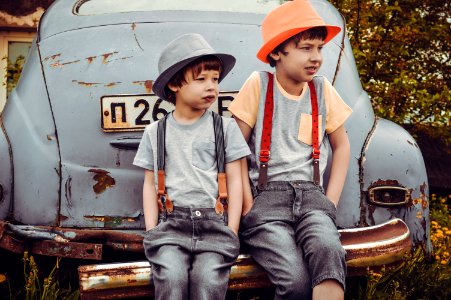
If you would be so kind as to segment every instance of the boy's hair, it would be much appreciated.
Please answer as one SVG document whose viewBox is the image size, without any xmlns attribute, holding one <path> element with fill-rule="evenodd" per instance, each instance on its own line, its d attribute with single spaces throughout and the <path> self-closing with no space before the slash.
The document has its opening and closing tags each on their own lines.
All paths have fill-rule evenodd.
<svg viewBox="0 0 451 300">
<path fill-rule="evenodd" d="M 318 39 L 325 40 L 328 34 L 326 26 L 321 26 L 317 27 L 314 27 L 307 30 L 299 33 L 289 38 L 280 44 L 273 50 L 268 54 L 267 59 L 271 67 L 275 67 L 276 61 L 270 57 L 270 53 L 276 54 L 280 52 L 286 55 L 285 49 L 288 44 L 292 42 L 297 46 L 301 40 L 301 39 L 308 40 Z"/>
<path fill-rule="evenodd" d="M 193 61 L 186 66 L 180 70 L 170 79 L 165 87 L 165 92 L 167 96 L 167 101 L 175 105 L 176 100 L 175 95 L 173 91 L 169 89 L 168 85 L 170 84 L 175 86 L 180 87 L 187 83 L 186 76 L 187 72 L 191 72 L 194 79 L 204 70 L 208 71 L 213 70 L 218 71 L 220 74 L 223 70 L 223 66 L 221 60 L 217 56 L 213 55 L 207 55 L 199 58 Z"/>
</svg>

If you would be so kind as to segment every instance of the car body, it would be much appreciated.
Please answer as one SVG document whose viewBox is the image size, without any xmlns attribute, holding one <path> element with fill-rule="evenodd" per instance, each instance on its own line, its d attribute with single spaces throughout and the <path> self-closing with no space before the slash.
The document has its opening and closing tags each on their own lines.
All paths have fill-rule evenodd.
<svg viewBox="0 0 451 300">
<path fill-rule="evenodd" d="M 106 247 L 119 251 L 142 251 L 141 241 L 144 224 L 142 205 L 143 170 L 131 165 L 144 127 L 172 109 L 171 105 L 152 94 L 152 83 L 158 74 L 157 62 L 160 51 L 170 41 L 183 33 L 198 32 L 218 51 L 233 54 L 237 59 L 236 66 L 220 85 L 222 92 L 213 109 L 228 116 L 227 105 L 253 70 L 270 70 L 269 66 L 258 61 L 255 56 L 261 42 L 260 25 L 266 13 L 281 1 L 250 1 L 245 5 L 240 1 L 200 1 L 196 2 L 139 0 L 135 2 L 102 0 L 56 0 L 40 20 L 37 36 L 17 87 L 9 97 L 1 118 L 0 145 L 0 210 L 1 230 L 9 239 L 0 239 L 0 247 L 20 253 L 26 246 L 24 241 L 32 241 L 33 251 L 43 254 L 103 260 L 102 249 Z M 321 0 L 312 0 L 313 5 L 327 23 L 339 26 L 343 29 L 323 50 L 324 62 L 318 74 L 326 76 L 354 112 L 345 124 L 351 144 L 351 158 L 345 185 L 338 208 L 337 225 L 352 240 L 351 244 L 359 244 L 357 237 L 361 231 L 368 239 L 361 252 L 361 257 L 371 254 L 381 240 L 393 238 L 405 242 L 406 231 L 409 246 L 420 246 L 430 253 L 428 186 L 424 162 L 417 144 L 410 134 L 398 125 L 375 116 L 369 97 L 361 85 L 342 16 L 329 2 Z M 380 231 L 381 225 L 398 221 L 406 225 L 400 232 Z M 359 267 L 375 264 L 366 260 Z M 372 238 L 374 231 L 382 235 Z"/>
</svg>

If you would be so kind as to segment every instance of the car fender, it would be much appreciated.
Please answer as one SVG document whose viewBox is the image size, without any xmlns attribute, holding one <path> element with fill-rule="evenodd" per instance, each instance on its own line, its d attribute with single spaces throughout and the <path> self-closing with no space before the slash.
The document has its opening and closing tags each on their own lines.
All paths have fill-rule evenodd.
<svg viewBox="0 0 451 300">
<path fill-rule="evenodd" d="M 2 113 L 2 135 L 0 139 L 0 151 L 1 155 L 0 162 L 2 169 L 0 180 L 4 190 L 4 198 L 6 193 L 10 196 L 12 217 L 14 221 L 32 225 L 57 225 L 59 221 L 60 189 L 60 157 L 56 130 L 40 63 L 39 52 L 35 43 L 33 43 L 28 60 L 24 66 L 18 86 L 11 94 Z M 4 206 L 8 206 L 4 199 L 0 207 L 0 212 L 2 216 L 6 213 Z M 4 158 L 5 153 L 9 153 L 9 158 Z M 21 86 L 20 82 L 28 82 Z M 9 187 L 5 182 L 10 182 Z"/>
<path fill-rule="evenodd" d="M 404 129 L 393 122 L 380 118 L 376 118 L 373 128 L 363 146 L 360 161 L 360 175 L 362 195 L 360 209 L 364 225 L 375 225 L 396 217 L 404 220 L 410 229 L 413 245 L 422 245 L 429 253 L 432 249 L 430 238 L 429 201 L 429 190 L 426 170 L 421 152 L 413 137 Z M 404 203 L 400 204 L 394 204 L 395 202 Z"/>
</svg>

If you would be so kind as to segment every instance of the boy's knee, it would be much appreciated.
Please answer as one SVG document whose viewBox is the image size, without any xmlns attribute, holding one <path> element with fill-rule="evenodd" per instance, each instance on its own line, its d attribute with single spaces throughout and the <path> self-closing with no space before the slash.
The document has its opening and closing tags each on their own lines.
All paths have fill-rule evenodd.
<svg viewBox="0 0 451 300">
<path fill-rule="evenodd" d="M 183 268 L 180 268 L 180 266 L 176 266 L 162 270 L 160 270 L 160 274 L 159 274 L 169 286 L 177 287 L 181 287 L 189 285 L 188 284 L 188 280 L 189 280 L 187 271 Z"/>
<path fill-rule="evenodd" d="M 208 270 L 202 269 L 195 270 L 193 269 L 190 274 L 190 278 L 191 284 L 196 285 L 201 285 L 207 289 L 212 289 L 219 288 L 227 284 L 229 278 L 229 274 L 228 270 Z"/>
</svg>

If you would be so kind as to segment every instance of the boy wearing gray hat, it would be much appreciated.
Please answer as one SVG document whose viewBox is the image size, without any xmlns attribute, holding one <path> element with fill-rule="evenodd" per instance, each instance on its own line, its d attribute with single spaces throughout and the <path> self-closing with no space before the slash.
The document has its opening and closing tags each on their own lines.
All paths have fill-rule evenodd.
<svg viewBox="0 0 451 300">
<path fill-rule="evenodd" d="M 160 120 L 146 127 L 133 164 L 145 169 L 143 192 L 143 202 L 146 231 L 143 242 L 146 256 L 151 264 L 155 290 L 155 299 L 225 299 L 230 269 L 239 253 L 239 240 L 237 235 L 242 205 L 242 185 L 240 159 L 251 153 L 235 121 L 230 118 L 224 118 L 208 110 L 218 96 L 219 90 L 218 84 L 234 66 L 236 60 L 232 55 L 216 53 L 200 34 L 185 34 L 169 43 L 161 53 L 158 66 L 160 74 L 154 83 L 153 90 L 159 97 L 175 104 L 175 110 Z"/>
</svg>

